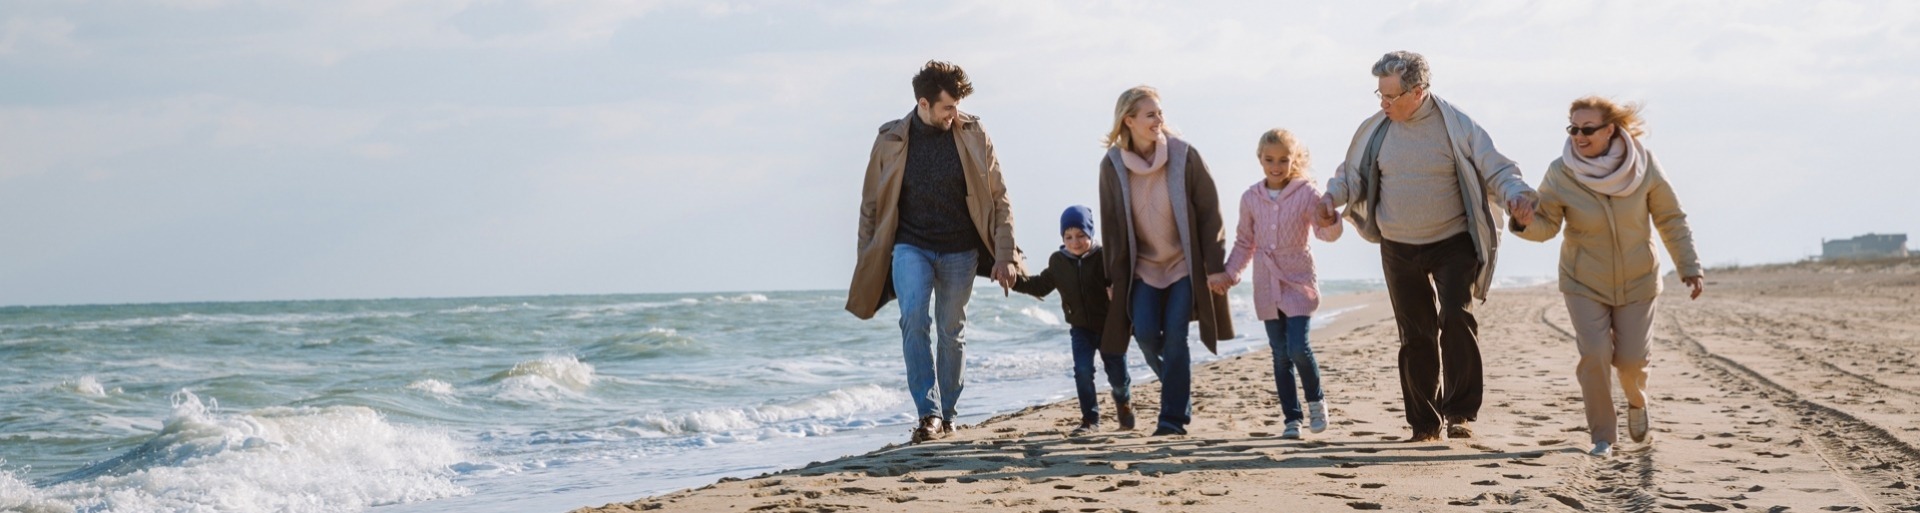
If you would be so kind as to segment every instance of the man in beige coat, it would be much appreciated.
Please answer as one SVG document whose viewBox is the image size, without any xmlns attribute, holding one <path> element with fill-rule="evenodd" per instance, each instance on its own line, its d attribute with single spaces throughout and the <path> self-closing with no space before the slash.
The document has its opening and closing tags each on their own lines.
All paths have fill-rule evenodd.
<svg viewBox="0 0 1920 513">
<path fill-rule="evenodd" d="M 862 319 L 869 319 L 887 302 L 898 297 L 908 385 L 919 420 L 911 440 L 916 443 L 942 437 L 951 432 L 956 403 L 963 388 L 965 306 L 970 299 L 975 275 L 989 275 L 1005 289 L 1024 273 L 1014 239 L 1010 206 L 992 143 L 976 117 L 958 111 L 958 103 L 973 92 L 964 70 L 947 62 L 929 61 L 912 80 L 917 105 L 906 117 L 882 124 L 870 155 L 862 191 L 856 265 L 845 309 Z M 937 355 L 934 346 L 933 329 L 937 328 Z"/>
</svg>

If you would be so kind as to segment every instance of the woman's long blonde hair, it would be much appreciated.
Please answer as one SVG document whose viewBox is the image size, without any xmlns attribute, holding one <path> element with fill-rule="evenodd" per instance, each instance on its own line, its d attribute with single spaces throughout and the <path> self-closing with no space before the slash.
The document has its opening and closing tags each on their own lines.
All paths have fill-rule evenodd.
<svg viewBox="0 0 1920 513">
<path fill-rule="evenodd" d="M 1150 86 L 1142 85 L 1128 89 L 1122 93 L 1116 103 L 1112 127 L 1106 137 L 1102 139 L 1102 145 L 1109 148 L 1118 147 L 1124 150 L 1132 150 L 1132 137 L 1124 122 L 1126 118 L 1131 116 L 1140 101 L 1151 98 L 1157 102 L 1162 101 L 1156 88 Z M 1163 120 L 1162 131 L 1168 134 L 1177 134 Z"/>
<path fill-rule="evenodd" d="M 1272 145 L 1284 146 L 1289 151 L 1290 167 L 1286 180 L 1299 180 L 1310 179 L 1309 171 L 1311 162 L 1311 156 L 1309 151 L 1292 132 L 1281 128 L 1274 128 L 1263 133 L 1256 148 L 1256 157 L 1259 157 L 1258 152 Z"/>
<path fill-rule="evenodd" d="M 1617 103 L 1610 99 L 1595 95 L 1591 95 L 1574 100 L 1569 109 L 1569 113 L 1580 110 L 1594 110 L 1601 114 L 1605 123 L 1617 126 L 1637 139 L 1646 136 L 1645 122 L 1640 113 L 1644 105 L 1636 102 Z"/>
</svg>

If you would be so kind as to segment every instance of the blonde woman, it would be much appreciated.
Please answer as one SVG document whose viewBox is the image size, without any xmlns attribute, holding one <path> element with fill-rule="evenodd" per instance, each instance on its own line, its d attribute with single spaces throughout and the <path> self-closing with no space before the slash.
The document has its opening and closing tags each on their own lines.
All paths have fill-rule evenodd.
<svg viewBox="0 0 1920 513">
<path fill-rule="evenodd" d="M 1649 333 L 1662 281 L 1652 238 L 1656 229 L 1684 283 L 1691 288 L 1690 300 L 1704 293 L 1703 273 L 1682 207 L 1653 154 L 1638 142 L 1644 131 L 1638 105 L 1617 103 L 1605 98 L 1590 96 L 1572 102 L 1563 157 L 1552 162 L 1540 188 L 1541 204 L 1533 217 L 1514 217 L 1514 232 L 1523 239 L 1545 242 L 1563 230 L 1559 281 L 1576 334 L 1580 357 L 1577 370 L 1593 445 L 1591 455 L 1607 458 L 1617 443 L 1617 419 L 1611 395 L 1609 366 L 1618 374 L 1628 408 L 1629 435 L 1636 442 L 1650 441 L 1646 389 Z"/>
<path fill-rule="evenodd" d="M 1103 331 L 1103 353 L 1124 354 L 1129 333 L 1136 339 L 1147 363 L 1162 382 L 1160 411 L 1154 436 L 1184 434 L 1191 420 L 1189 323 L 1197 318 L 1203 343 L 1214 352 L 1217 340 L 1234 338 L 1225 289 L 1231 283 L 1225 272 L 1225 236 L 1216 188 L 1198 151 L 1168 131 L 1157 90 L 1143 85 L 1123 92 L 1116 105 L 1112 128 L 1104 141 L 1108 151 L 1100 164 L 1099 188 L 1102 236 L 1114 302 Z"/>
<path fill-rule="evenodd" d="M 1319 367 L 1307 338 L 1311 316 L 1321 303 L 1314 261 L 1309 245 L 1308 231 L 1321 240 L 1332 243 L 1343 233 L 1337 217 L 1318 208 L 1325 193 L 1307 174 L 1310 156 L 1306 148 L 1290 131 L 1275 128 L 1262 134 L 1255 152 L 1265 176 L 1241 195 L 1236 239 L 1227 262 L 1228 275 L 1236 277 L 1249 266 L 1254 267 L 1254 304 L 1267 332 L 1272 355 L 1275 383 L 1285 424 L 1282 439 L 1300 439 L 1303 420 L 1314 434 L 1326 430 L 1328 421 Z M 1304 417 L 1301 406 L 1301 394 L 1307 402 Z M 1296 373 L 1300 382 L 1297 392 L 1295 384 Z"/>
</svg>

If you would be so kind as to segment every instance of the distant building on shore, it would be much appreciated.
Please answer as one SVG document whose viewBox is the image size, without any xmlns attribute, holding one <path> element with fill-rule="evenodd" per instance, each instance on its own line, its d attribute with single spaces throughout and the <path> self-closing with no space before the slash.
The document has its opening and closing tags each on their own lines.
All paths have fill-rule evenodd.
<svg viewBox="0 0 1920 513">
<path fill-rule="evenodd" d="M 1908 256 L 1909 252 L 1906 247 L 1907 238 L 1906 234 L 1867 234 L 1849 239 L 1839 240 L 1823 240 L 1822 260 L 1876 258 L 1903 258 Z"/>
</svg>

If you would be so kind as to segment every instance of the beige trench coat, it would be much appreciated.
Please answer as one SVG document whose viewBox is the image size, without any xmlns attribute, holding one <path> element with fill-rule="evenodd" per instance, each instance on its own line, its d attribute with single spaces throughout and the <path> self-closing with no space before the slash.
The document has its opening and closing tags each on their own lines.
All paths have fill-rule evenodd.
<svg viewBox="0 0 1920 513">
<path fill-rule="evenodd" d="M 859 217 L 857 258 L 845 309 L 860 319 L 870 319 L 882 305 L 894 298 L 891 276 L 892 251 L 899 221 L 898 206 L 907 151 L 909 118 L 905 117 L 882 124 L 872 148 L 864 179 Z M 962 113 L 951 132 L 955 137 L 967 185 L 967 206 L 972 221 L 985 245 L 976 274 L 988 275 L 992 266 L 1010 262 L 1016 264 L 1016 273 L 1024 277 L 1026 273 L 1014 240 L 1013 220 L 1005 187 L 993 145 L 976 116 Z"/>
</svg>

